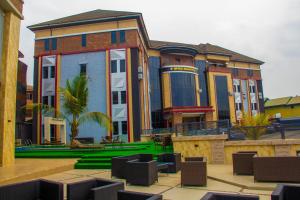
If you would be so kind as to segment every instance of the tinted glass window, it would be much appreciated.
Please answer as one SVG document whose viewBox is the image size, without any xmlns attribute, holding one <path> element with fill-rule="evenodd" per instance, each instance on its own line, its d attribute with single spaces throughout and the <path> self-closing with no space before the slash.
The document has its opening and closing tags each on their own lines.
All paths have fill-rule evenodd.
<svg viewBox="0 0 300 200">
<path fill-rule="evenodd" d="M 81 64 L 80 67 L 80 74 L 82 75 L 86 75 L 87 69 L 87 65 L 85 64 Z"/>
<path fill-rule="evenodd" d="M 112 92 L 113 104 L 118 104 L 118 92 L 117 91 L 114 91 Z"/>
<path fill-rule="evenodd" d="M 111 63 L 111 73 L 117 73 L 117 60 L 112 60 Z"/>
<path fill-rule="evenodd" d="M 126 91 L 121 91 L 121 104 L 126 104 Z"/>
<path fill-rule="evenodd" d="M 122 134 L 125 134 L 123 135 L 127 134 L 127 121 L 122 121 Z"/>
<path fill-rule="evenodd" d="M 125 38 L 125 31 L 123 30 L 121 31 L 120 32 L 120 43 L 124 43 L 126 39 Z"/>
<path fill-rule="evenodd" d="M 45 39 L 44 41 L 44 45 L 45 51 L 49 51 L 50 49 L 50 43 L 49 39 Z"/>
<path fill-rule="evenodd" d="M 56 50 L 57 48 L 57 38 L 52 38 L 52 42 L 51 40 L 52 46 L 52 50 Z"/>
<path fill-rule="evenodd" d="M 119 133 L 119 129 L 118 122 L 113 122 L 113 135 L 118 135 Z"/>
<path fill-rule="evenodd" d="M 196 106 L 196 98 L 195 79 L 195 75 L 190 73 L 172 73 L 170 74 L 171 80 L 172 102 L 173 107 L 174 106 Z"/>
<path fill-rule="evenodd" d="M 229 103 L 228 88 L 227 81 L 227 77 L 225 76 L 215 76 L 216 93 L 217 101 L 217 107 L 219 120 L 230 119 Z"/>
<path fill-rule="evenodd" d="M 252 77 L 253 75 L 253 70 L 249 69 L 247 71 L 248 76 Z"/>
<path fill-rule="evenodd" d="M 117 43 L 117 40 L 116 31 L 112 31 L 111 34 L 111 43 L 113 44 Z"/>
<path fill-rule="evenodd" d="M 44 105 L 48 105 L 48 96 L 43 96 L 42 100 L 43 100 L 42 104 Z"/>
<path fill-rule="evenodd" d="M 51 103 L 50 101 L 51 105 L 50 103 L 51 107 L 53 107 L 55 106 L 55 96 L 51 96 Z"/>
<path fill-rule="evenodd" d="M 125 66 L 126 68 L 125 64 L 125 60 L 120 60 L 120 72 L 125 72 L 126 71 Z"/>
<path fill-rule="evenodd" d="M 239 74 L 239 72 L 237 68 L 233 68 L 232 71 L 233 76 L 238 76 Z"/>
<path fill-rule="evenodd" d="M 43 67 L 43 73 L 42 71 L 43 75 L 43 79 L 48 79 L 48 67 Z"/>
<path fill-rule="evenodd" d="M 51 69 L 50 78 L 55 78 L 55 66 L 51 66 L 50 69 Z"/>
<path fill-rule="evenodd" d="M 82 41 L 81 39 L 82 45 L 82 47 L 86 47 L 86 34 L 83 34 L 82 37 Z"/>
<path fill-rule="evenodd" d="M 201 91 L 200 92 L 200 105 L 203 106 L 208 106 L 209 102 L 207 84 L 206 67 L 206 61 L 201 60 L 197 60 L 196 59 L 195 64 L 198 68 L 198 75 L 199 83 L 199 87 Z"/>
</svg>

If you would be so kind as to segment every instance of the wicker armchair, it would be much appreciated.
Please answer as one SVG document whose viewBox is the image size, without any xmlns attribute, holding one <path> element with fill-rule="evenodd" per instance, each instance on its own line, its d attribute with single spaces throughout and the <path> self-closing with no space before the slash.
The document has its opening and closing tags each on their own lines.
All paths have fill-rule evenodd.
<svg viewBox="0 0 300 200">
<path fill-rule="evenodd" d="M 300 186 L 292 185 L 283 185 L 281 184 L 276 187 L 276 189 L 272 192 L 271 196 L 271 200 L 299 200 L 300 194 Z"/>
<path fill-rule="evenodd" d="M 31 181 L 13 184 L 2 186 L 0 186 L 0 199 L 7 200 L 59 200 L 63 200 L 63 185 L 64 184 L 55 182 L 43 180 L 33 180 L 35 181 Z"/>
<path fill-rule="evenodd" d="M 118 200 L 163 200 L 162 195 L 151 194 L 135 192 L 121 191 L 119 191 L 118 194 Z"/>
<path fill-rule="evenodd" d="M 244 152 L 240 152 L 234 153 L 232 154 L 233 168 L 233 172 L 234 174 L 243 175 L 253 175 L 253 157 L 258 153 L 254 151 L 246 151 Z"/>
<path fill-rule="evenodd" d="M 86 199 L 94 200 L 99 200 L 101 199 L 106 200 L 118 200 L 117 196 L 117 192 L 120 190 L 124 190 L 124 183 L 122 182 L 116 182 L 108 180 L 100 179 L 93 179 L 89 180 L 86 180 L 74 183 L 67 184 L 67 199 L 70 200 L 88 200 Z"/>
<path fill-rule="evenodd" d="M 167 163 L 168 165 L 168 169 L 161 170 L 161 172 L 168 173 L 177 173 L 181 168 L 181 154 L 179 153 L 166 153 L 158 155 L 158 157 L 157 161 L 160 163 Z"/>
<path fill-rule="evenodd" d="M 207 185 L 207 163 L 205 158 L 201 157 L 186 157 L 184 162 L 181 163 L 181 185 L 199 186 L 203 186 Z"/>
<path fill-rule="evenodd" d="M 134 185 L 142 185 L 147 186 L 151 185 L 156 181 L 158 180 L 157 161 L 153 160 L 146 162 L 141 161 L 137 160 L 131 160 L 133 161 L 128 161 L 126 164 L 125 171 L 126 177 L 126 182 L 131 184 Z"/>
<path fill-rule="evenodd" d="M 254 180 L 257 181 L 283 182 L 291 182 L 300 183 L 300 157 L 291 157 L 293 156 L 287 157 L 260 157 L 254 156 L 253 160 L 254 172 Z"/>
<path fill-rule="evenodd" d="M 238 194 L 218 193 L 208 192 L 209 193 L 205 193 L 207 194 L 200 199 L 203 200 L 259 200 L 259 198 L 258 196 L 242 195 Z"/>
</svg>

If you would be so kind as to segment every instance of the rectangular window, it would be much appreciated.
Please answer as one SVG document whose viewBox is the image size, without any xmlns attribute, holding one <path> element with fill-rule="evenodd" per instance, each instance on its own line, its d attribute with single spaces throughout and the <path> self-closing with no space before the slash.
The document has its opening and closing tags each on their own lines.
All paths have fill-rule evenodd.
<svg viewBox="0 0 300 200">
<path fill-rule="evenodd" d="M 42 101 L 43 106 L 44 105 L 48 105 L 48 96 L 43 96 Z"/>
<path fill-rule="evenodd" d="M 127 121 L 123 121 L 121 122 L 122 124 L 122 133 L 123 135 L 127 135 Z"/>
<path fill-rule="evenodd" d="M 48 67 L 43 67 L 43 73 L 42 71 L 43 75 L 43 79 L 48 79 Z"/>
<path fill-rule="evenodd" d="M 124 43 L 126 40 L 125 35 L 125 31 L 123 30 L 119 32 L 120 36 L 120 43 Z"/>
<path fill-rule="evenodd" d="M 50 69 L 51 70 L 50 74 L 50 78 L 55 78 L 55 66 L 51 66 Z"/>
<path fill-rule="evenodd" d="M 87 65 L 85 64 L 80 64 L 80 75 L 85 76 L 87 73 Z"/>
<path fill-rule="evenodd" d="M 119 128 L 117 120 L 116 122 L 113 122 L 113 135 L 119 135 Z"/>
<path fill-rule="evenodd" d="M 254 76 L 253 75 L 253 70 L 249 69 L 247 71 L 247 75 L 250 77 Z"/>
<path fill-rule="evenodd" d="M 55 96 L 50 96 L 51 102 L 50 101 L 51 105 L 50 103 L 51 107 L 53 107 L 55 106 Z"/>
<path fill-rule="evenodd" d="M 117 43 L 117 40 L 116 31 L 112 31 L 111 34 L 111 43 L 113 44 Z"/>
<path fill-rule="evenodd" d="M 86 34 L 83 34 L 81 39 L 82 45 L 82 47 L 86 47 Z"/>
<path fill-rule="evenodd" d="M 49 51 L 50 49 L 50 40 L 49 39 L 45 39 L 44 42 L 44 47 L 45 51 Z"/>
<path fill-rule="evenodd" d="M 256 93 L 256 89 L 255 86 L 250 86 L 250 93 Z"/>
<path fill-rule="evenodd" d="M 118 98 L 118 92 L 116 91 L 114 91 L 112 92 L 113 104 L 118 104 L 119 103 Z"/>
<path fill-rule="evenodd" d="M 121 91 L 121 104 L 126 104 L 126 91 Z"/>
<path fill-rule="evenodd" d="M 52 50 L 57 50 L 57 38 L 52 38 L 51 41 L 52 45 L 51 43 L 52 46 Z"/>
<path fill-rule="evenodd" d="M 253 103 L 251 104 L 252 110 L 257 110 L 257 103 Z"/>
<path fill-rule="evenodd" d="M 232 71 L 233 76 L 238 76 L 239 74 L 239 70 L 237 68 L 233 68 Z"/>
<path fill-rule="evenodd" d="M 125 60 L 123 59 L 121 60 L 120 61 L 120 72 L 125 72 L 126 71 Z"/>
<path fill-rule="evenodd" d="M 117 73 L 117 60 L 112 60 L 111 63 L 111 73 Z"/>
</svg>

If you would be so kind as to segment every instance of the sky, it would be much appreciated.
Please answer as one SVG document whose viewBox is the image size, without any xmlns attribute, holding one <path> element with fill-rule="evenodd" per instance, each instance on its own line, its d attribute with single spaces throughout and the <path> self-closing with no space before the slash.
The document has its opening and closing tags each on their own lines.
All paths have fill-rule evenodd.
<svg viewBox="0 0 300 200">
<path fill-rule="evenodd" d="M 262 74 L 265 97 L 272 98 L 300 95 L 300 0 L 181 0 L 95 0 L 25 0 L 24 9 L 23 13 L 25 18 L 21 24 L 20 49 L 26 57 L 22 60 L 28 65 L 27 79 L 29 84 L 33 84 L 33 76 L 34 34 L 26 27 L 33 24 L 93 10 L 97 9 L 142 12 L 149 36 L 153 40 L 159 40 L 194 44 L 205 43 L 214 44 L 263 61 L 266 63 L 262 66 Z"/>
</svg>

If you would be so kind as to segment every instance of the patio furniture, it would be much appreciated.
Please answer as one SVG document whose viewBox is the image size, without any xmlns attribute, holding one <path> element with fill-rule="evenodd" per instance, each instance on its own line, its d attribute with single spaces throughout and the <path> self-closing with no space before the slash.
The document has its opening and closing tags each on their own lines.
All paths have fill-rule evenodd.
<svg viewBox="0 0 300 200">
<path fill-rule="evenodd" d="M 200 157 L 186 157 L 184 162 L 181 163 L 181 185 L 199 186 L 203 186 L 207 185 L 207 165 L 206 158 Z"/>
<path fill-rule="evenodd" d="M 36 180 L 32 181 L 24 182 L 19 183 L 2 186 L 0 186 L 0 199 L 3 200 L 57 200 L 63 200 L 63 185 L 64 184 L 55 182 L 43 180 Z"/>
<path fill-rule="evenodd" d="M 92 137 L 76 137 L 75 139 L 81 143 L 82 144 L 94 144 L 94 138 Z"/>
<path fill-rule="evenodd" d="M 263 181 L 284 182 L 294 182 L 299 183 L 300 181 L 300 157 L 294 157 L 290 156 L 286 157 L 259 157 L 255 156 L 253 157 L 254 167 L 254 180 L 257 181 Z"/>
<path fill-rule="evenodd" d="M 233 173 L 239 175 L 253 175 L 253 157 L 258 153 L 255 151 L 239 151 L 241 152 L 234 153 L 232 154 L 233 168 Z"/>
<path fill-rule="evenodd" d="M 158 157 L 157 161 L 160 163 L 166 163 L 168 165 L 168 169 L 161 170 L 163 171 L 161 172 L 168 173 L 177 173 L 181 168 L 181 154 L 179 153 L 166 153 L 158 155 Z"/>
<path fill-rule="evenodd" d="M 167 169 L 167 173 L 169 173 L 168 170 L 169 169 L 169 165 L 166 163 L 157 163 L 157 171 L 160 172 L 165 172 Z"/>
<path fill-rule="evenodd" d="M 157 161 L 153 160 L 149 161 L 135 160 L 131 160 L 126 163 L 125 167 L 126 172 L 125 174 L 126 182 L 131 184 L 134 185 L 142 185 L 147 186 L 152 185 L 155 181 L 159 181 L 158 180 Z"/>
<path fill-rule="evenodd" d="M 70 200 L 88 200 L 86 199 L 93 200 L 117 200 L 117 192 L 120 190 L 124 190 L 124 183 L 122 182 L 116 182 L 108 180 L 100 179 L 93 179 L 89 180 L 86 180 L 74 183 L 67 184 L 67 199 Z"/>
<path fill-rule="evenodd" d="M 118 194 L 118 200 L 163 200 L 162 195 L 151 194 L 135 192 L 123 191 L 119 191 Z"/>
<path fill-rule="evenodd" d="M 271 200 L 299 200 L 300 196 L 300 186 L 292 185 L 287 185 L 279 184 L 272 193 L 271 196 Z"/>
<path fill-rule="evenodd" d="M 246 195 L 235 194 L 221 193 L 208 192 L 208 193 L 204 194 L 206 195 L 202 197 L 201 200 L 259 200 L 259 198 L 258 196 Z"/>
<path fill-rule="evenodd" d="M 125 178 L 125 174 L 126 172 L 125 167 L 127 162 L 133 160 L 148 161 L 153 160 L 153 155 L 151 154 L 137 154 L 135 155 L 125 156 L 113 157 L 112 160 L 111 176 L 114 177 L 121 178 Z"/>
</svg>

